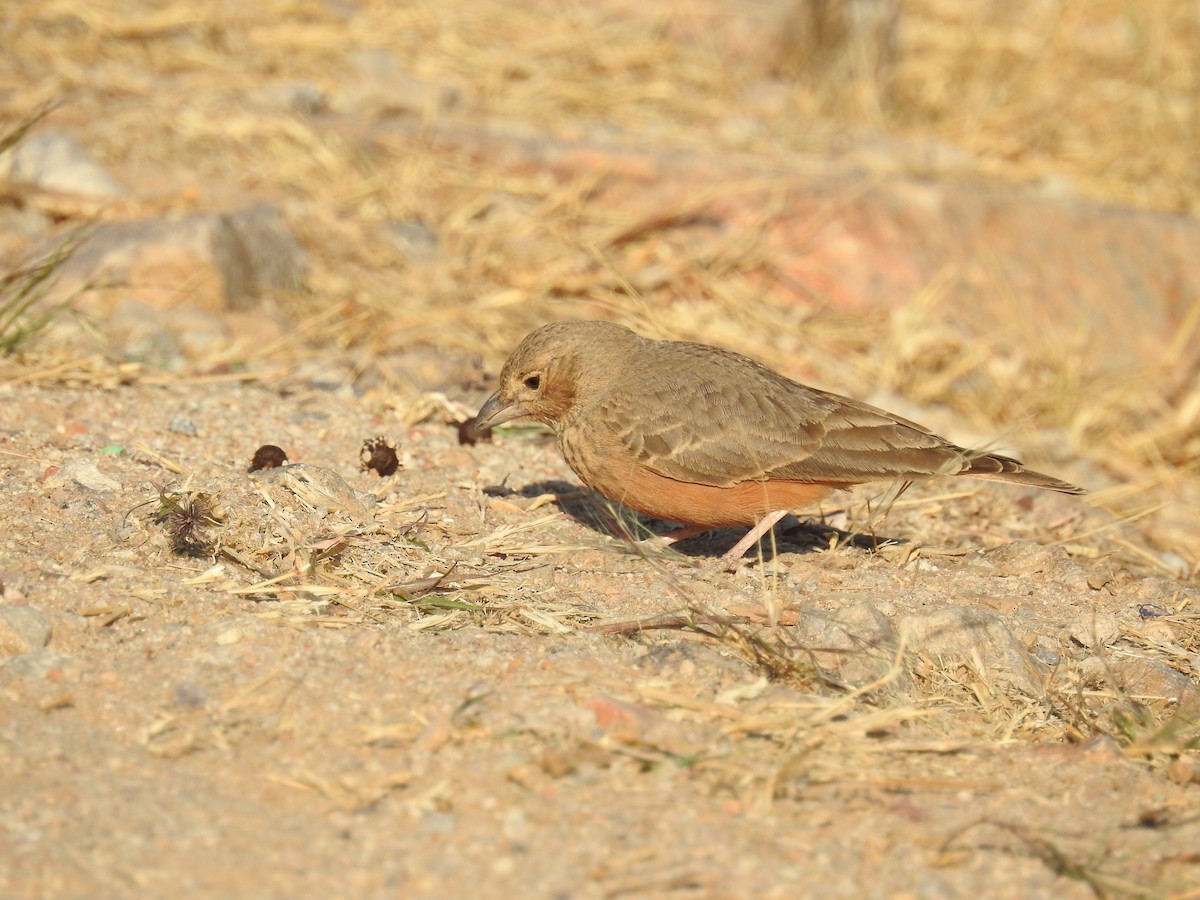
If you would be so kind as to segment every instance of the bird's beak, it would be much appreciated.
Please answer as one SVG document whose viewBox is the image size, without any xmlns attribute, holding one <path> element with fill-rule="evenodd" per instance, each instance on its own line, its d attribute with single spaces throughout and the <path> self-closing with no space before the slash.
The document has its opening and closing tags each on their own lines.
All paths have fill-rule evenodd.
<svg viewBox="0 0 1200 900">
<path fill-rule="evenodd" d="M 507 402 L 501 399 L 499 392 L 495 392 L 482 406 L 474 420 L 473 429 L 477 434 L 482 434 L 494 427 L 514 419 L 526 416 L 530 413 L 518 402 Z"/>
</svg>

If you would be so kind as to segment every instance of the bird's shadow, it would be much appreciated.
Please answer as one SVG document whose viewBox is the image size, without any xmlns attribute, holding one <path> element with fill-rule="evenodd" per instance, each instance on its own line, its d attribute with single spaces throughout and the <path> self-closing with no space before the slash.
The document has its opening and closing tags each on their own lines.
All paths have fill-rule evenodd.
<svg viewBox="0 0 1200 900">
<path fill-rule="evenodd" d="M 577 522 L 604 536 L 632 542 L 670 534 L 673 529 L 670 523 L 642 515 L 609 500 L 589 489 L 560 480 L 532 482 L 516 489 L 503 485 L 484 487 L 484 493 L 490 496 L 531 498 L 552 494 L 561 510 Z M 846 545 L 873 553 L 886 546 L 908 543 L 905 539 L 844 530 L 819 522 L 798 520 L 790 515 L 774 528 L 775 541 L 766 536 L 760 541 L 765 561 L 783 552 L 809 553 Z M 687 557 L 707 557 L 720 555 L 729 549 L 746 533 L 746 529 L 719 528 L 680 541 L 671 548 Z"/>
</svg>

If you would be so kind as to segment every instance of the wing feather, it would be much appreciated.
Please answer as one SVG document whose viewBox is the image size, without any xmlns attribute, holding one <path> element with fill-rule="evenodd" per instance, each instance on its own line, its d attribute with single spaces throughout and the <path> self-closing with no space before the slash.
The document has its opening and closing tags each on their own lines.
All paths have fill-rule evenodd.
<svg viewBox="0 0 1200 900">
<path fill-rule="evenodd" d="M 767 478 L 805 482 L 854 483 L 887 478 L 912 478 L 959 472 L 969 467 L 967 452 L 937 437 L 922 426 L 857 401 L 801 385 L 741 355 L 688 344 L 646 342 L 653 345 L 653 359 L 632 359 L 621 387 L 599 400 L 592 422 L 604 421 L 627 451 L 654 472 L 684 482 L 720 486 Z M 660 416 L 647 415 L 647 410 L 663 410 Z"/>
</svg>

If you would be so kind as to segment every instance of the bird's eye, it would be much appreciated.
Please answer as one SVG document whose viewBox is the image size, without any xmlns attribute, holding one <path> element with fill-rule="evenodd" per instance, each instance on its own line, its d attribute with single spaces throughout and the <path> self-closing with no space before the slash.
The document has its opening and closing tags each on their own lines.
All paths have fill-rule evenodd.
<svg viewBox="0 0 1200 900">
<path fill-rule="evenodd" d="M 532 374 L 524 379 L 524 386 L 531 390 L 536 391 L 540 388 L 541 375 L 537 374 Z"/>
</svg>

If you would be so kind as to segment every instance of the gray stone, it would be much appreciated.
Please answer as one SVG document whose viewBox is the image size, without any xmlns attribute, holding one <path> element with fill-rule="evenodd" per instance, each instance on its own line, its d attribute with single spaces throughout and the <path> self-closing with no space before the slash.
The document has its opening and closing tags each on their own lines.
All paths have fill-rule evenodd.
<svg viewBox="0 0 1200 900">
<path fill-rule="evenodd" d="M 49 642 L 52 632 L 52 622 L 48 615 L 30 606 L 5 605 L 0 607 L 0 656 L 10 657 L 44 648 Z"/>
<path fill-rule="evenodd" d="M 100 471 L 97 460 L 89 458 L 75 458 L 64 463 L 55 477 L 56 480 L 65 481 L 93 491 L 118 491 L 122 489 L 122 485 L 120 481 Z"/>
<path fill-rule="evenodd" d="M 307 253 L 289 229 L 280 211 L 270 204 L 263 202 L 246 209 L 228 214 L 226 218 L 240 239 L 250 266 L 253 283 L 257 290 L 301 291 L 305 286 L 309 266 Z"/>
<path fill-rule="evenodd" d="M 1175 578 L 1183 579 L 1187 578 L 1191 568 L 1189 561 L 1179 554 L 1173 551 L 1164 551 L 1158 554 L 1159 560 L 1166 570 L 1173 574 Z"/>
<path fill-rule="evenodd" d="M 1107 660 L 1097 656 L 1089 656 L 1077 662 L 1075 669 L 1079 679 L 1082 684 L 1089 687 L 1096 687 L 1104 684 L 1109 680 L 1110 670 Z"/>
<path fill-rule="evenodd" d="M 186 435 L 194 438 L 198 433 L 197 428 L 193 420 L 185 414 L 176 412 L 178 413 L 173 414 L 168 424 L 168 430 L 172 432 Z"/>
<path fill-rule="evenodd" d="M 1033 649 L 1033 655 L 1040 661 L 1049 666 L 1058 666 L 1062 661 L 1062 657 L 1058 652 L 1051 648 L 1039 645 Z"/>
<path fill-rule="evenodd" d="M 101 198 L 114 198 L 124 196 L 127 192 L 96 162 L 82 145 L 68 134 L 52 129 L 48 129 L 21 140 L 0 165 L 0 176 L 6 175 L 13 182 L 66 193 Z"/>
<path fill-rule="evenodd" d="M 64 293 L 85 287 L 102 289 L 118 287 L 121 302 L 132 297 L 156 307 L 168 308 L 177 305 L 184 290 L 189 304 L 216 311 L 248 306 L 256 293 L 250 260 L 239 234 L 226 217 L 206 213 L 175 218 L 106 223 L 99 225 L 84 238 L 61 269 L 58 285 Z"/>
<path fill-rule="evenodd" d="M 426 224 L 417 220 L 392 220 L 386 226 L 396 248 L 407 261 L 414 262 L 425 262 L 436 257 L 439 249 L 439 239 L 437 233 Z"/>
<path fill-rule="evenodd" d="M 211 693 L 201 685 L 186 680 L 178 683 L 173 691 L 172 702 L 176 705 L 183 707 L 199 708 L 205 706 L 212 701 Z"/>
</svg>

